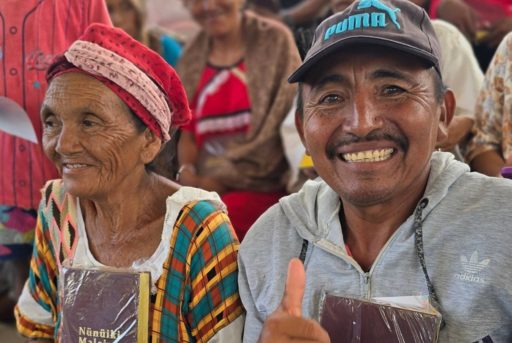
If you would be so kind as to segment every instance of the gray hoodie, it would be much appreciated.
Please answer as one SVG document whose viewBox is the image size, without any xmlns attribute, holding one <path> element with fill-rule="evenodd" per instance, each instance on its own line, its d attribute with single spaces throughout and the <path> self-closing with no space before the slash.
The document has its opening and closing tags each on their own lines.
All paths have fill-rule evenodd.
<svg viewBox="0 0 512 343">
<path fill-rule="evenodd" d="M 439 298 L 446 326 L 441 330 L 439 342 L 512 342 L 512 181 L 487 177 L 477 173 L 470 173 L 466 165 L 454 160 L 452 154 L 435 152 L 432 157 L 430 175 L 423 199 L 418 203 L 429 203 L 420 211 L 427 271 Z M 416 252 L 413 214 L 398 228 L 381 251 L 369 272 L 365 273 L 346 252 L 338 214 L 341 204 L 338 196 L 324 181 L 308 181 L 299 192 L 283 198 L 255 223 L 243 241 L 239 254 L 239 283 L 240 295 L 247 312 L 244 336 L 244 342 L 256 342 L 264 321 L 279 305 L 282 297 L 289 259 L 300 256 L 304 239 L 309 242 L 305 262 L 307 282 L 303 303 L 303 316 L 318 319 L 320 294 L 324 291 L 362 298 L 409 296 L 428 296 L 427 282 Z"/>
</svg>

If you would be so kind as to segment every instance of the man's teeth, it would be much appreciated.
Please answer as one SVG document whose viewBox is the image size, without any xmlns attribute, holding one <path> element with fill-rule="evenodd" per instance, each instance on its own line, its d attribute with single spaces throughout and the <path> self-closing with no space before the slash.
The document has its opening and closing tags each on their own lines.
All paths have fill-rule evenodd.
<svg viewBox="0 0 512 343">
<path fill-rule="evenodd" d="M 71 169 L 75 169 L 85 167 L 87 166 L 84 164 L 65 164 L 65 167 Z"/>
<path fill-rule="evenodd" d="M 389 148 L 390 149 L 371 150 L 349 153 L 342 154 L 343 159 L 349 162 L 372 162 L 383 161 L 389 159 L 395 149 Z"/>
</svg>

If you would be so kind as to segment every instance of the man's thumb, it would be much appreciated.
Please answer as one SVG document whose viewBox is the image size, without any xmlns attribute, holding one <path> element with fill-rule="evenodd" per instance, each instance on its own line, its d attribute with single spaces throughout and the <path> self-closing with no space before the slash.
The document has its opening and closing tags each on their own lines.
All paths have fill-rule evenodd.
<svg viewBox="0 0 512 343">
<path fill-rule="evenodd" d="M 304 267 L 301 261 L 294 257 L 289 263 L 286 283 L 285 285 L 285 289 L 281 305 L 283 310 L 292 316 L 301 317 L 302 313 L 302 301 L 304 293 L 306 277 Z"/>
</svg>

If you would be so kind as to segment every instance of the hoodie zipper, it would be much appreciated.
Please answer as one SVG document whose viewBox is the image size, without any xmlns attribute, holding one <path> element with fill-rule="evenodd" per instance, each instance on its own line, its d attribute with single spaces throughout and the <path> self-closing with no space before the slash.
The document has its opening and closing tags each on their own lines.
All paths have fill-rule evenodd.
<svg viewBox="0 0 512 343">
<path fill-rule="evenodd" d="M 363 282 L 365 288 L 362 296 L 367 300 L 371 300 L 372 296 L 371 291 L 371 280 L 375 265 L 377 265 L 382 255 L 388 247 L 394 240 L 399 230 L 396 230 L 383 247 L 380 251 L 378 255 L 373 263 L 371 268 L 369 272 L 365 272 L 357 262 L 357 261 L 345 253 L 339 254 L 339 249 L 334 249 L 335 245 L 328 241 L 321 241 L 314 245 L 318 245 L 325 250 L 339 257 L 352 266 L 357 270 L 362 278 Z"/>
</svg>

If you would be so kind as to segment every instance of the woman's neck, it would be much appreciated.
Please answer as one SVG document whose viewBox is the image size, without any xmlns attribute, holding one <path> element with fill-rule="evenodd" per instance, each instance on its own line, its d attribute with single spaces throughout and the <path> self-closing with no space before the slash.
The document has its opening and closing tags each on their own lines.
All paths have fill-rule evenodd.
<svg viewBox="0 0 512 343">
<path fill-rule="evenodd" d="M 101 228 L 102 234 L 108 236 L 115 240 L 118 237 L 123 237 L 125 233 L 135 227 L 144 227 L 144 224 L 150 222 L 155 218 L 160 216 L 165 209 L 165 200 L 161 200 L 166 197 L 161 190 L 166 189 L 163 185 L 159 175 L 149 173 L 140 179 L 140 182 L 129 190 L 124 189 L 114 193 L 98 199 L 81 199 L 80 203 L 86 222 L 93 225 L 97 228 Z"/>
<path fill-rule="evenodd" d="M 228 65 L 232 65 L 240 61 L 244 57 L 245 49 L 244 37 L 241 26 L 242 26 L 242 14 L 240 14 L 239 19 L 236 26 L 225 35 L 211 37 L 210 42 L 210 46 L 208 58 L 209 63 L 220 66 Z"/>
</svg>

